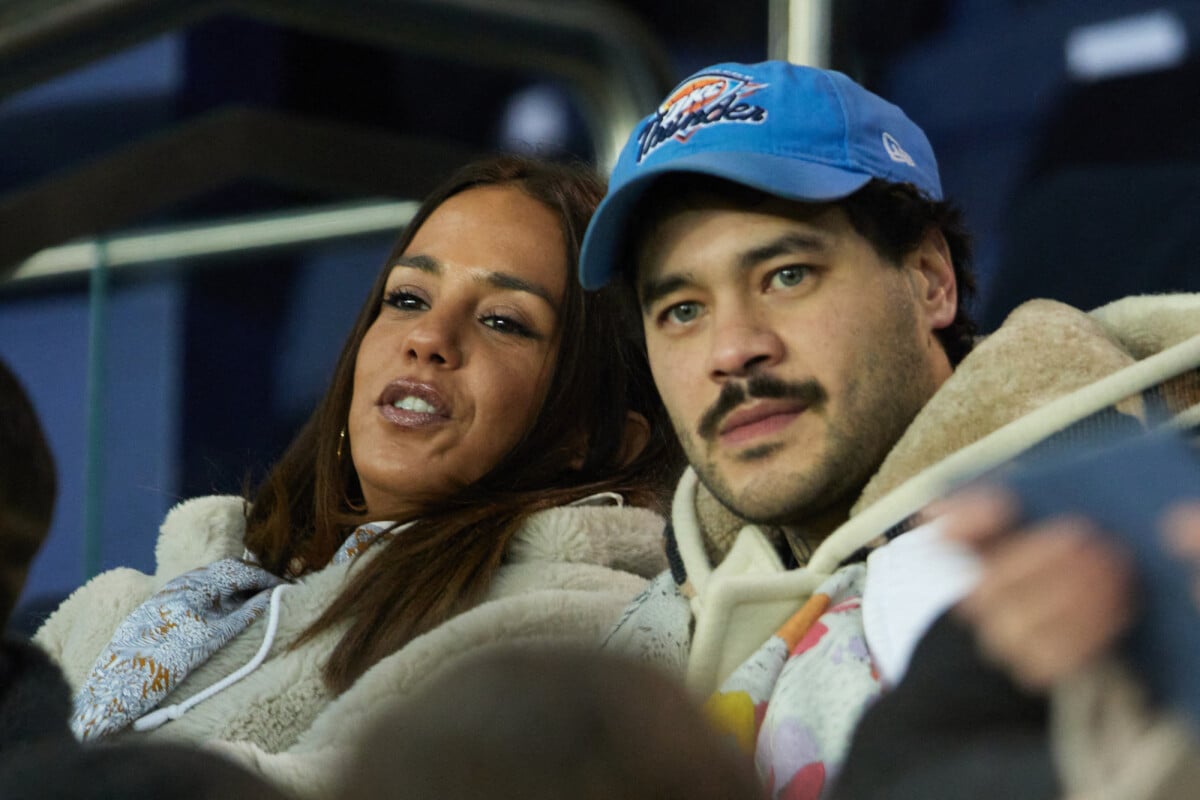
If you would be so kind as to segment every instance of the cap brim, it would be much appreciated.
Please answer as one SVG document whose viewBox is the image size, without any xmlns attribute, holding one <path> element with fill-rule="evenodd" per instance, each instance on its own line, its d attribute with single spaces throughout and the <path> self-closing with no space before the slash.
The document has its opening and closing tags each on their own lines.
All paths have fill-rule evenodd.
<svg viewBox="0 0 1200 800">
<path fill-rule="evenodd" d="M 721 178 L 789 200 L 819 202 L 835 200 L 851 194 L 872 179 L 868 174 L 820 163 L 801 161 L 794 157 L 721 151 L 697 153 L 667 160 L 660 164 L 643 167 L 639 175 L 608 194 L 598 207 L 587 229 L 581 249 L 579 270 L 581 283 L 585 289 L 598 289 L 608 282 L 616 270 L 615 261 L 623 251 L 630 214 L 645 191 L 659 178 L 670 173 L 696 173 Z"/>
</svg>

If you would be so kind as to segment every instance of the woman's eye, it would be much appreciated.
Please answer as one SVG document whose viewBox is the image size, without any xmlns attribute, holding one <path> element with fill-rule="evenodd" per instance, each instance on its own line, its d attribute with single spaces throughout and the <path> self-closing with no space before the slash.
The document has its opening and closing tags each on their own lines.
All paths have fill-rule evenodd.
<svg viewBox="0 0 1200 800">
<path fill-rule="evenodd" d="M 775 288 L 789 288 L 799 285 L 809 275 L 810 269 L 804 266 L 793 265 L 781 268 L 771 274 L 768 282 L 770 287 Z"/>
<path fill-rule="evenodd" d="M 481 323 L 499 332 L 509 334 L 520 336 L 527 338 L 537 338 L 533 331 L 523 324 L 511 318 L 498 315 L 489 315 L 480 318 Z"/>
<path fill-rule="evenodd" d="M 686 324 L 695 320 L 701 314 L 701 305 L 695 302 L 688 301 L 675 304 L 666 309 L 662 316 L 665 321 L 677 324 Z"/>
<path fill-rule="evenodd" d="M 386 294 L 384 298 L 384 303 L 402 311 L 416 311 L 428 309 L 428 303 L 421 297 L 411 292 L 404 290 L 395 290 Z"/>
</svg>

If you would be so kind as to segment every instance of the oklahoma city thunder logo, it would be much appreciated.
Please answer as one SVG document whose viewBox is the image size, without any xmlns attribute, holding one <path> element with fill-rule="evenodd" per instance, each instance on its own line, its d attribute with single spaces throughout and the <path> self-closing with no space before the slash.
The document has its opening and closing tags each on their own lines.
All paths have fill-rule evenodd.
<svg viewBox="0 0 1200 800">
<path fill-rule="evenodd" d="M 743 101 L 768 84 L 753 82 L 731 74 L 716 72 L 695 76 L 677 88 L 659 107 L 655 116 L 638 134 L 638 163 L 654 150 L 670 140 L 685 142 L 700 128 L 718 123 L 735 122 L 758 124 L 767 119 L 767 109 Z"/>
</svg>

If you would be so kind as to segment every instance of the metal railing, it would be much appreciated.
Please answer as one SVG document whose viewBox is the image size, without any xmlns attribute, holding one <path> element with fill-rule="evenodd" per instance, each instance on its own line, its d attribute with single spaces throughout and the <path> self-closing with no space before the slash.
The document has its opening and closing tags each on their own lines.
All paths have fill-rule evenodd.
<svg viewBox="0 0 1200 800">
<path fill-rule="evenodd" d="M 610 167 L 632 125 L 671 87 L 675 77 L 660 46 L 638 21 L 614 5 L 594 0 L 291 0 L 1 0 L 0 5 L 0 98 L 164 32 L 217 14 L 232 14 L 271 22 L 328 36 L 367 42 L 415 53 L 433 53 L 490 68 L 502 67 L 526 69 L 561 79 L 577 93 L 598 149 L 600 167 Z"/>
<path fill-rule="evenodd" d="M 770 58 L 790 61 L 794 63 L 823 68 L 830 68 L 831 54 L 831 33 L 833 10 L 833 0 L 769 0 L 768 53 Z"/>
<path fill-rule="evenodd" d="M 328 37 L 454 59 L 486 69 L 512 68 L 556 78 L 572 91 L 587 124 L 601 170 L 611 166 L 631 128 L 674 82 L 664 53 L 639 22 L 614 6 L 591 0 L 153 0 L 0 0 L 0 99 L 148 39 L 214 15 L 238 15 Z M 146 215 L 154 193 L 113 191 L 112 183 L 132 182 L 131 191 L 159 170 L 147 169 L 137 158 L 168 157 L 172 133 L 132 154 L 115 154 L 106 163 L 85 165 L 72 174 L 0 198 L 0 228 L 22 229 L 32 247 L 10 238 L 8 258 L 0 257 L 0 286 L 7 275 L 19 282 L 60 272 L 70 275 L 90 262 L 98 241 L 77 241 L 80 233 L 102 236 L 112 265 L 120 263 L 122 248 L 146 237 L 112 233 Z M 107 198 L 137 198 L 142 206 L 123 208 L 101 203 L 91 211 L 79 208 L 81 219 L 65 219 L 70 209 L 88 201 L 83 195 L 100 180 Z M 277 247 L 288 244 L 282 237 L 295 234 L 297 242 L 314 242 L 310 230 L 283 222 L 285 218 L 308 219 L 309 210 L 283 214 L 270 223 Z M 337 209 L 338 220 L 361 213 L 365 219 L 351 225 L 374 226 L 373 210 Z M 178 243 L 183 234 L 172 228 L 155 233 L 154 242 Z M 178 179 L 159 202 L 175 201 L 188 188 Z M 304 170 L 304 162 L 295 159 L 276 168 Z M 267 119 L 251 130 L 261 136 L 271 132 Z M 214 180 L 212 173 L 195 177 L 198 182 Z M 362 148 L 325 148 L 335 152 Z"/>
</svg>

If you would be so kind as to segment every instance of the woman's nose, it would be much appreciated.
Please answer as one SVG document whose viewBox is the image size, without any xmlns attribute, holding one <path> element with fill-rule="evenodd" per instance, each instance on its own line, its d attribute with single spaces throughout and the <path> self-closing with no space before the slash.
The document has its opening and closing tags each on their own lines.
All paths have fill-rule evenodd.
<svg viewBox="0 0 1200 800">
<path fill-rule="evenodd" d="M 404 345 L 406 357 L 421 363 L 427 363 L 449 368 L 456 368 L 461 364 L 462 358 L 459 324 L 451 315 L 432 310 L 422 315 L 408 332 Z"/>
</svg>

